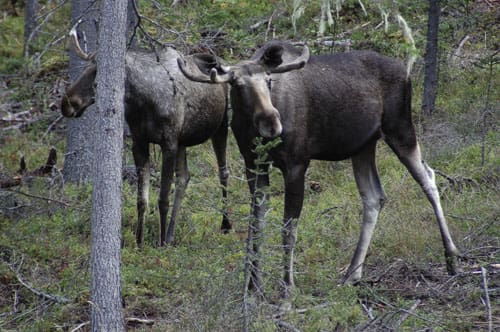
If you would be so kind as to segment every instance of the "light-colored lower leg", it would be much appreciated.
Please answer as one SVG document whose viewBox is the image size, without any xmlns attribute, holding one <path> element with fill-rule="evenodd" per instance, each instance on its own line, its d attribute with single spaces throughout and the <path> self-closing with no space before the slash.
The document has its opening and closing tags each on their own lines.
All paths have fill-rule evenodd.
<svg viewBox="0 0 500 332">
<path fill-rule="evenodd" d="M 298 219 L 294 218 L 287 220 L 284 225 L 282 231 L 282 235 L 284 251 L 283 261 L 284 269 L 284 279 L 283 277 L 284 284 L 282 288 L 282 298 L 288 298 L 291 294 L 291 292 L 294 288 L 294 280 L 293 276 L 294 270 L 294 248 L 296 241 L 297 237 L 297 233 Z"/>
<path fill-rule="evenodd" d="M 356 249 L 346 274 L 344 278 L 344 282 L 351 283 L 355 283 L 361 279 L 363 266 L 380 211 L 385 201 L 385 195 L 381 186 L 378 175 L 375 163 L 375 143 L 369 146 L 357 156 L 352 159 L 354 173 L 359 192 L 363 202 L 363 218 L 360 235 Z"/>
<path fill-rule="evenodd" d="M 412 175 L 422 188 L 432 206 L 436 216 L 442 239 L 445 250 L 445 255 L 447 263 L 448 272 L 451 274 L 457 274 L 457 257 L 459 253 L 452 239 L 444 214 L 440 201 L 439 194 L 435 180 L 434 171 L 426 164 L 422 161 L 419 147 L 417 145 L 413 152 L 407 156 L 402 156 L 401 159 Z"/>
</svg>

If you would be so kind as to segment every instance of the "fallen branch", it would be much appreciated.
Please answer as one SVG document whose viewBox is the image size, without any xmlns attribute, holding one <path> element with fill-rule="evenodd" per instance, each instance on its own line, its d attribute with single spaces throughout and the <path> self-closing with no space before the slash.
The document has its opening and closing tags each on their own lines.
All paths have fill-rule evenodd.
<svg viewBox="0 0 500 332">
<path fill-rule="evenodd" d="M 20 185 L 25 177 L 32 177 L 34 176 L 39 177 L 46 176 L 50 176 L 54 170 L 57 170 L 56 166 L 57 160 L 57 153 L 56 148 L 52 147 L 49 152 L 47 160 L 44 166 L 42 166 L 32 171 L 27 170 L 26 164 L 24 156 L 21 156 L 20 161 L 20 169 L 16 173 L 16 175 L 12 176 L 5 174 L 0 173 L 0 188 L 8 188 Z"/>
<path fill-rule="evenodd" d="M 449 182 L 451 186 L 457 187 L 460 191 L 464 186 L 464 184 L 479 186 L 477 182 L 473 179 L 471 178 L 461 177 L 461 176 L 454 178 L 437 169 L 434 169 L 434 172 L 439 175 L 445 178 Z"/>
<path fill-rule="evenodd" d="M 13 193 L 15 193 L 20 194 L 29 197 L 44 200 L 53 202 L 58 203 L 65 206 L 69 207 L 71 205 L 67 203 L 62 201 L 46 197 L 30 194 L 17 190 L 6 190 Z"/>
<path fill-rule="evenodd" d="M 125 319 L 127 324 L 134 324 L 153 325 L 155 322 L 155 320 L 138 318 L 134 317 L 130 317 Z"/>
<path fill-rule="evenodd" d="M 75 332 L 90 324 L 90 321 L 85 321 L 87 322 L 84 322 L 80 324 L 70 331 L 71 332 Z"/>
<path fill-rule="evenodd" d="M 361 303 L 361 305 L 363 309 L 366 313 L 370 320 L 371 321 L 373 321 L 375 318 L 374 314 L 373 316 L 373 312 L 371 308 L 372 307 L 368 307 L 363 303 Z"/>
<path fill-rule="evenodd" d="M 69 303 L 70 301 L 69 299 L 63 296 L 53 295 L 50 294 L 37 289 L 33 287 L 26 282 L 22 279 L 19 272 L 13 269 L 11 265 L 7 264 L 8 268 L 15 274 L 16 278 L 22 286 L 23 286 L 36 295 L 45 299 L 58 303 Z"/>
<path fill-rule="evenodd" d="M 140 324 L 147 325 L 152 325 L 156 322 L 154 320 L 137 318 L 135 317 L 131 317 L 129 318 L 125 318 L 126 323 L 128 324 L 132 324 L 136 325 Z M 81 323 L 71 330 L 70 332 L 76 332 L 80 330 L 84 327 L 88 325 L 90 325 L 90 321 L 86 321 Z"/>
<path fill-rule="evenodd" d="M 420 305 L 421 301 L 420 299 L 419 299 L 415 301 L 415 302 L 408 310 L 404 309 L 402 310 L 403 312 L 400 318 L 393 327 L 395 331 L 399 330 L 399 328 L 402 324 L 410 315 L 411 314 L 413 314 L 417 307 Z"/>
</svg>

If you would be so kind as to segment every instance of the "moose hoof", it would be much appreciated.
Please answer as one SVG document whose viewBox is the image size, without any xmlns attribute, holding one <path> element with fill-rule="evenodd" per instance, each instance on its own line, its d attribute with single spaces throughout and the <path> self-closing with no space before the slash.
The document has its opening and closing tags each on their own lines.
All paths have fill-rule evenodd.
<svg viewBox="0 0 500 332">
<path fill-rule="evenodd" d="M 362 275 L 361 269 L 358 269 L 354 271 L 352 271 L 349 269 L 346 274 L 345 274 L 343 279 L 342 284 L 349 285 L 357 285 L 361 281 Z"/>
</svg>

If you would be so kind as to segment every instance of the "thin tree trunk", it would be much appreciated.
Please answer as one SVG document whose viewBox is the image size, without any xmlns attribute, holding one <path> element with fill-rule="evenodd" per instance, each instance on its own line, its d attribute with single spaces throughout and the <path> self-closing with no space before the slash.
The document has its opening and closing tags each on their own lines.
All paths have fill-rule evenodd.
<svg viewBox="0 0 500 332">
<path fill-rule="evenodd" d="M 127 45 L 130 46 L 134 46 L 136 43 L 135 29 L 138 23 L 138 17 L 135 9 L 138 5 L 137 0 L 128 0 L 127 11 Z"/>
<path fill-rule="evenodd" d="M 24 53 L 26 56 L 29 55 L 29 47 L 32 41 L 36 36 L 35 30 L 37 22 L 37 17 L 39 9 L 39 5 L 38 0 L 26 0 L 25 14 L 24 35 Z"/>
<path fill-rule="evenodd" d="M 425 58 L 425 68 L 424 87 L 422 105 L 422 112 L 427 115 L 431 115 L 435 110 L 435 103 L 438 85 L 438 37 L 439 23 L 440 9 L 439 0 L 429 0 L 428 22 L 427 39 Z"/>
<path fill-rule="evenodd" d="M 121 191 L 122 184 L 121 175 L 122 164 L 124 95 L 125 83 L 126 20 L 127 14 L 127 1 L 103 0 L 101 4 L 101 16 L 99 32 L 99 47 L 97 56 L 96 97 L 97 111 L 95 115 L 97 119 L 95 135 L 96 139 L 94 154 L 100 158 L 95 164 L 91 240 L 91 260 L 92 276 L 91 299 L 92 304 L 91 317 L 93 331 L 125 331 L 121 297 Z"/>
<path fill-rule="evenodd" d="M 90 182 L 92 175 L 93 154 L 92 149 L 94 145 L 94 136 L 93 131 L 95 119 L 95 106 L 92 104 L 80 118 L 72 118 L 67 120 L 67 141 L 63 172 L 64 180 L 74 183 L 81 183 Z M 87 45 L 87 51 L 92 52 L 96 50 L 97 44 L 97 21 L 96 17 L 97 13 L 96 1 L 92 0 L 72 0 L 71 7 L 71 24 L 76 23 L 81 17 L 83 21 L 78 27 L 79 33 L 80 45 Z M 69 75 L 72 82 L 79 76 L 88 63 L 77 56 L 73 50 L 70 50 Z"/>
</svg>

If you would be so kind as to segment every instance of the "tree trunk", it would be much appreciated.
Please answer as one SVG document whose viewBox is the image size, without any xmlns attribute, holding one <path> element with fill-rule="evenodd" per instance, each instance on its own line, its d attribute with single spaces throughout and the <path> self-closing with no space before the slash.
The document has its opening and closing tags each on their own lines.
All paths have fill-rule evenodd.
<svg viewBox="0 0 500 332">
<path fill-rule="evenodd" d="M 422 112 L 427 115 L 434 113 L 438 84 L 438 37 L 439 23 L 440 9 L 439 0 L 429 0 L 428 22 L 427 39 L 425 58 L 424 57 L 425 65 L 424 87 L 422 105 Z"/>
<path fill-rule="evenodd" d="M 127 1 L 103 0 L 101 4 L 101 16 L 99 32 L 99 47 L 97 56 L 96 97 L 96 104 L 97 108 L 95 116 L 97 120 L 95 133 L 96 139 L 94 154 L 100 158 L 95 162 L 91 240 L 91 260 L 92 276 L 91 299 L 92 306 L 91 317 L 93 331 L 125 331 L 121 297 L 121 207 L 123 127 L 125 76 L 126 29 Z"/>
<path fill-rule="evenodd" d="M 64 180 L 74 183 L 83 183 L 91 181 L 93 158 L 92 148 L 94 145 L 94 138 L 93 131 L 95 119 L 95 105 L 91 105 L 80 118 L 75 118 L 67 119 L 67 142 L 63 172 Z M 71 7 L 71 21 L 74 25 L 81 17 L 83 21 L 78 27 L 80 44 L 88 47 L 87 51 L 92 52 L 96 50 L 97 44 L 97 21 L 96 17 L 97 13 L 96 1 L 92 0 L 72 0 Z M 78 57 L 73 50 L 70 50 L 69 75 L 72 82 L 79 76 L 87 64 L 87 62 Z"/>
<path fill-rule="evenodd" d="M 130 46 L 135 46 L 136 42 L 135 29 L 138 23 L 139 19 L 135 10 L 134 6 L 138 6 L 138 4 L 137 3 L 133 4 L 135 0 L 128 0 L 127 11 L 127 45 Z"/>
<path fill-rule="evenodd" d="M 25 14 L 24 35 L 24 54 L 26 58 L 29 54 L 29 46 L 31 42 L 35 39 L 36 35 L 35 29 L 37 24 L 37 17 L 39 9 L 39 5 L 38 0 L 26 0 Z"/>
</svg>

